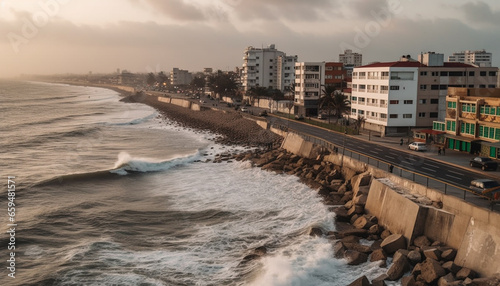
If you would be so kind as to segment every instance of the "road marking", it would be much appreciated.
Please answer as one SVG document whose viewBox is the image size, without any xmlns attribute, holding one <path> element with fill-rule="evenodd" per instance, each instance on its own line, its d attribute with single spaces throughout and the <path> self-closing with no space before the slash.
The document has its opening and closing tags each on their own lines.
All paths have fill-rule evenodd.
<svg viewBox="0 0 500 286">
<path fill-rule="evenodd" d="M 454 171 L 448 170 L 448 172 L 460 175 L 463 175 L 463 173 L 456 172 Z"/>
<path fill-rule="evenodd" d="M 446 174 L 446 176 L 459 180 L 463 179 L 462 178 L 462 177 L 451 176 L 451 175 Z"/>
<path fill-rule="evenodd" d="M 385 157 L 392 159 L 396 159 L 397 158 L 392 156 L 386 155 Z"/>
<path fill-rule="evenodd" d="M 421 168 L 432 172 L 436 172 L 437 170 L 424 167 L 421 167 Z"/>
<path fill-rule="evenodd" d="M 373 148 L 373 150 L 382 151 L 386 151 L 384 149 L 378 148 Z"/>
</svg>

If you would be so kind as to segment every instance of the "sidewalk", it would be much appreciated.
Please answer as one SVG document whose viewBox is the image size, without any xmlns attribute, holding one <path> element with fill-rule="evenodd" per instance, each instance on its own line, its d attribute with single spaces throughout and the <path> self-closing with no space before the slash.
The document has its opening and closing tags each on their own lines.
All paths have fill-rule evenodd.
<svg viewBox="0 0 500 286">
<path fill-rule="evenodd" d="M 427 145 L 428 150 L 424 152 L 417 152 L 408 149 L 408 136 L 404 137 L 404 142 L 402 146 L 400 144 L 401 137 L 381 137 L 377 134 L 375 136 L 373 131 L 370 136 L 369 131 L 362 130 L 359 135 L 353 135 L 352 137 L 381 145 L 386 147 L 408 152 L 412 154 L 416 154 L 420 156 L 443 162 L 447 163 L 466 170 L 476 173 L 478 178 L 491 177 L 500 180 L 500 168 L 496 171 L 483 171 L 478 168 L 469 167 L 469 161 L 476 156 L 465 152 L 461 152 L 449 149 L 445 149 L 445 155 L 442 151 L 440 156 L 438 153 L 438 147 L 435 145 Z"/>
</svg>

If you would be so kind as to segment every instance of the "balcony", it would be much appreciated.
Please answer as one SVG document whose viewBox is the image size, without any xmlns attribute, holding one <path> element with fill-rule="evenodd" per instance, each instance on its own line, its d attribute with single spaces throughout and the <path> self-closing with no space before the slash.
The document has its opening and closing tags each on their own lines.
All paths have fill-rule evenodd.
<svg viewBox="0 0 500 286">
<path fill-rule="evenodd" d="M 375 103 L 367 102 L 366 105 L 371 106 L 379 107 L 377 106 L 379 106 L 378 103 Z"/>
</svg>

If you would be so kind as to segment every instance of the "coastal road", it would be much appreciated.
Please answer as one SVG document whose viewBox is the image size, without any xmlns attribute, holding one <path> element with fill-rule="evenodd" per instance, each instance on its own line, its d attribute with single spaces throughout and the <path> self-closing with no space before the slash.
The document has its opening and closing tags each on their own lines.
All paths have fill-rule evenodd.
<svg viewBox="0 0 500 286">
<path fill-rule="evenodd" d="M 332 132 L 318 127 L 291 120 L 289 121 L 279 118 L 273 117 L 269 117 L 269 122 L 287 126 L 293 130 L 323 139 L 337 146 L 340 154 L 345 141 L 345 147 L 347 151 L 351 151 L 363 154 L 395 166 L 394 173 L 400 174 L 396 168 L 401 168 L 448 183 L 455 185 L 462 188 L 468 189 L 471 180 L 489 177 L 482 174 L 478 173 L 444 162 L 435 160 L 426 156 L 426 152 L 404 151 L 395 149 L 367 141 L 358 139 L 353 136 L 345 135 L 341 133 Z M 483 205 L 486 200 L 470 194 L 466 194 L 466 200 Z M 447 192 L 458 197 L 464 197 L 464 190 L 449 188 Z"/>
</svg>

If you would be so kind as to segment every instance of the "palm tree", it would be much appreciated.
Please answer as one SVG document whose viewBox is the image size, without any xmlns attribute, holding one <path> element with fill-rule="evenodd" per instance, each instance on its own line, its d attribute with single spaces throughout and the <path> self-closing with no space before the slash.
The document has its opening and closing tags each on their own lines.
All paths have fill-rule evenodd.
<svg viewBox="0 0 500 286">
<path fill-rule="evenodd" d="M 344 114 L 346 114 L 350 109 L 350 102 L 347 98 L 342 92 L 337 90 L 333 94 L 333 101 L 332 106 L 334 113 L 338 119 L 342 118 Z"/>
</svg>

